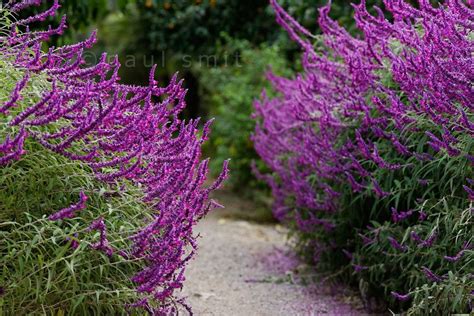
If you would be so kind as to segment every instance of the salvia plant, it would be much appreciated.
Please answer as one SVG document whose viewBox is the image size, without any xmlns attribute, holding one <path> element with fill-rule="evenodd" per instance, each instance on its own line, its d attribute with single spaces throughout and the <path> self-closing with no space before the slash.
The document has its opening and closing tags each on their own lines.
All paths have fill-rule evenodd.
<svg viewBox="0 0 474 316">
<path fill-rule="evenodd" d="M 299 248 L 323 269 L 336 270 L 358 283 L 368 308 L 372 297 L 382 293 L 392 310 L 418 314 L 472 312 L 474 291 L 473 221 L 474 107 L 474 5 L 472 1 L 448 0 L 435 5 L 426 0 L 419 0 L 417 6 L 401 0 L 384 1 L 384 8 L 375 8 L 376 16 L 368 13 L 365 1 L 353 6 L 359 34 L 355 37 L 329 18 L 330 4 L 320 9 L 319 24 L 322 34 L 316 36 L 307 31 L 276 2 L 272 0 L 278 22 L 301 47 L 304 72 L 291 79 L 279 77 L 269 73 L 268 78 L 281 96 L 272 99 L 264 93 L 255 106 L 258 124 L 253 138 L 257 152 L 274 173 L 261 175 L 272 188 L 275 200 L 274 214 L 280 219 L 288 222 L 299 238 Z"/>
<path fill-rule="evenodd" d="M 208 169 L 208 160 L 201 160 L 201 145 L 209 137 L 210 121 L 199 131 L 199 120 L 183 121 L 177 117 L 185 106 L 185 89 L 175 75 L 167 86 L 160 87 L 154 77 L 155 67 L 151 70 L 148 86 L 128 86 L 120 83 L 118 57 L 109 58 L 105 53 L 96 65 L 86 65 L 83 53 L 97 41 L 95 32 L 83 42 L 57 47 L 48 46 L 49 40 L 62 34 L 66 27 L 66 17 L 56 26 L 41 30 L 37 24 L 56 14 L 60 6 L 57 0 L 51 1 L 49 9 L 33 16 L 19 18 L 19 13 L 24 9 L 41 4 L 41 0 L 11 1 L 1 9 L 0 60 L 0 79 L 3 86 L 0 95 L 0 232 L 0 312 L 50 313 L 69 312 L 121 314 L 126 312 L 158 315 L 176 313 L 179 307 L 190 310 L 183 300 L 176 297 L 175 292 L 183 286 L 185 266 L 197 249 L 193 227 L 216 203 L 209 199 L 209 194 L 223 182 L 228 173 L 226 161 L 217 181 L 208 187 L 204 186 Z"/>
</svg>

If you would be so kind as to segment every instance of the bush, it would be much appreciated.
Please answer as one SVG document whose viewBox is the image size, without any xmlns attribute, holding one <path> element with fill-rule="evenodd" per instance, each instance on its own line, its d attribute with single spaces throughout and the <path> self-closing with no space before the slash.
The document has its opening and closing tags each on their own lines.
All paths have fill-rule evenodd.
<svg viewBox="0 0 474 316">
<path fill-rule="evenodd" d="M 213 53 L 216 42 L 222 31 L 234 38 L 247 39 L 255 43 L 259 43 L 267 40 L 268 30 L 272 28 L 273 20 L 268 18 L 267 1 L 263 0 L 241 1 L 231 0 L 217 1 L 213 0 L 197 1 L 171 1 L 161 0 L 155 1 L 141 0 L 136 4 L 141 20 L 142 29 L 147 31 L 142 33 L 143 43 L 153 51 L 167 51 L 190 54 L 198 53 L 203 54 Z M 247 18 L 249 12 L 255 15 L 253 19 Z"/>
<path fill-rule="evenodd" d="M 270 87 L 265 78 L 265 72 L 271 68 L 274 72 L 287 76 L 289 72 L 285 58 L 281 57 L 282 52 L 277 45 L 270 46 L 264 45 L 256 49 L 247 41 L 232 40 L 228 39 L 224 40 L 227 44 L 219 48 L 220 54 L 233 57 L 238 56 L 235 62 L 222 63 L 216 67 L 195 67 L 195 72 L 201 83 L 201 89 L 200 94 L 203 102 L 209 109 L 209 115 L 216 118 L 213 130 L 213 134 L 206 148 L 215 156 L 213 164 L 217 166 L 230 157 L 233 172 L 228 182 L 234 189 L 245 189 L 250 192 L 255 189 L 261 187 L 252 175 L 251 168 L 251 162 L 258 157 L 249 136 L 255 127 L 255 123 L 250 117 L 253 110 L 253 100 L 258 98 L 262 90 Z M 224 57 L 218 59 L 223 61 Z"/>
<path fill-rule="evenodd" d="M 208 168 L 208 160 L 201 161 L 201 145 L 209 135 L 209 123 L 201 133 L 197 129 L 198 121 L 185 122 L 177 118 L 185 106 L 184 99 L 185 91 L 175 77 L 167 87 L 158 87 L 152 69 L 147 87 L 129 86 L 118 83 L 118 58 L 109 63 L 105 53 L 96 66 L 84 67 L 83 52 L 95 43 L 94 35 L 82 42 L 43 51 L 44 42 L 54 36 L 62 34 L 66 26 L 64 18 L 58 26 L 45 31 L 33 30 L 28 26 L 55 14 L 60 5 L 56 0 L 48 10 L 30 17 L 14 18 L 11 14 L 42 1 L 18 1 L 2 10 L 0 50 L 0 79 L 2 83 L 0 113 L 0 233 L 2 242 L 0 246 L 0 311 L 10 314 L 17 312 L 57 314 L 62 312 L 124 314 L 128 312 L 175 313 L 178 303 L 188 308 L 183 300 L 175 296 L 174 291 L 182 287 L 186 263 L 192 258 L 196 248 L 193 227 L 215 204 L 208 201 L 208 196 L 226 177 L 226 168 L 215 183 L 207 188 L 203 187 Z"/>
<path fill-rule="evenodd" d="M 265 176 L 272 188 L 275 199 L 274 211 L 277 217 L 288 222 L 299 237 L 299 249 L 322 269 L 337 270 L 358 283 L 364 298 L 382 294 L 394 311 L 406 311 L 410 314 L 465 313 L 471 312 L 472 289 L 474 285 L 471 272 L 474 261 L 472 248 L 473 224 L 473 123 L 472 62 L 473 33 L 469 25 L 473 20 L 472 8 L 459 2 L 448 2 L 436 8 L 424 1 L 416 8 L 403 1 L 386 1 L 386 10 L 393 16 L 390 21 L 380 13 L 376 18 L 367 12 L 364 3 L 355 7 L 355 20 L 364 37 L 354 37 L 328 17 L 329 7 L 321 8 L 319 22 L 324 34 L 315 38 L 297 23 L 273 0 L 278 21 L 302 47 L 304 72 L 292 80 L 273 76 L 270 80 L 282 96 L 273 99 L 265 97 L 255 105 L 259 120 L 254 139 L 257 151 L 274 173 Z"/>
<path fill-rule="evenodd" d="M 100 216 L 104 216 L 107 229 L 107 238 L 112 249 L 129 249 L 133 243 L 128 237 L 142 225 L 144 220 L 152 220 L 153 210 L 141 201 L 143 194 L 129 186 L 126 190 L 117 190 L 99 182 L 87 166 L 46 150 L 34 142 L 29 141 L 24 148 L 29 152 L 20 160 L 0 169 L 0 237 L 2 241 L 0 245 L 0 285 L 5 293 L 0 298 L 0 314 L 11 315 L 18 311 L 29 314 L 54 314 L 63 312 L 82 314 L 126 314 L 124 307 L 141 299 L 129 277 L 147 267 L 144 262 L 95 250 L 92 246 L 100 240 L 100 233 L 89 230 L 90 223 Z M 48 219 L 52 212 L 62 209 L 77 202 L 82 191 L 88 196 L 87 209 L 82 211 L 80 217 L 59 223 Z"/>
<path fill-rule="evenodd" d="M 181 0 L 177 1 L 159 0 L 138 0 L 135 5 L 137 21 L 143 31 L 138 33 L 144 48 L 153 52 L 160 51 L 189 54 L 213 54 L 221 33 L 227 33 L 232 39 L 248 41 L 256 46 L 263 43 L 272 44 L 279 39 L 281 32 L 274 24 L 274 15 L 266 0 L 203 0 L 191 1 Z M 314 26 L 313 20 L 316 16 L 316 8 L 325 4 L 326 0 L 312 0 L 308 1 L 294 0 L 285 0 L 283 5 L 288 6 L 289 11 L 308 25 Z M 345 0 L 335 0 L 334 16 L 344 23 L 353 24 L 349 16 L 350 7 Z M 368 0 L 369 4 L 381 3 L 381 0 Z M 249 19 L 249 13 L 253 15 Z"/>
</svg>

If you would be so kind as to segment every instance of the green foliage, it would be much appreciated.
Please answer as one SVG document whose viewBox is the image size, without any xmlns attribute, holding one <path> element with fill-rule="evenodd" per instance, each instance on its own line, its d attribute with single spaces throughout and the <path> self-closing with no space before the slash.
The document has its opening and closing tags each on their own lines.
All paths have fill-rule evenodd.
<svg viewBox="0 0 474 316">
<path fill-rule="evenodd" d="M 215 46 L 222 32 L 228 34 L 230 38 L 247 40 L 255 45 L 263 43 L 272 43 L 279 40 L 283 31 L 276 26 L 274 14 L 267 0 L 196 0 L 192 1 L 184 0 L 173 1 L 165 0 L 136 0 L 136 6 L 142 31 L 137 33 L 144 48 L 153 51 L 169 51 L 177 53 L 196 54 L 206 54 L 215 52 Z M 295 18 L 306 26 L 314 26 L 318 15 L 316 10 L 328 2 L 324 0 L 286 0 L 281 2 Z M 353 26 L 350 1 L 336 0 L 333 5 L 333 16 L 346 26 Z M 369 0 L 367 5 L 381 4 L 382 0 Z"/>
<path fill-rule="evenodd" d="M 84 29 L 90 26 L 91 23 L 103 18 L 112 10 L 120 8 L 124 8 L 127 1 L 122 0 L 117 2 L 118 1 L 102 0 L 76 0 L 74 1 L 63 1 L 61 4 L 61 13 L 66 14 L 68 19 L 68 24 L 72 26 L 76 30 Z M 116 6 L 111 4 L 116 1 Z"/>
<path fill-rule="evenodd" d="M 226 40 L 227 44 L 218 48 L 222 53 L 240 57 L 233 63 L 222 62 L 218 67 L 195 67 L 197 73 L 201 83 L 201 93 L 202 101 L 209 109 L 209 115 L 216 118 L 213 127 L 213 132 L 208 147 L 214 158 L 212 163 L 217 166 L 230 157 L 232 172 L 228 183 L 236 189 L 248 189 L 252 190 L 259 187 L 259 183 L 254 177 L 251 170 L 251 162 L 259 158 L 254 150 L 250 136 L 255 127 L 255 122 L 251 118 L 254 100 L 258 98 L 261 93 L 262 89 L 269 89 L 268 94 L 272 94 L 270 87 L 265 78 L 265 72 L 270 70 L 280 75 L 290 75 L 290 71 L 280 48 L 275 45 L 270 46 L 264 45 L 254 49 L 248 41 L 234 41 Z"/>
<path fill-rule="evenodd" d="M 130 245 L 129 238 L 152 211 L 140 202 L 142 193 L 131 191 L 131 187 L 119 189 L 99 184 L 90 171 L 82 163 L 74 162 L 46 150 L 31 141 L 27 146 L 29 153 L 20 160 L 0 170 L 0 241 L 0 284 L 5 290 L 5 295 L 0 297 L 0 313 L 12 314 L 16 311 L 35 314 L 45 313 L 49 314 L 64 311 L 81 314 L 123 314 L 124 304 L 135 302 L 138 298 L 129 277 L 143 267 L 143 262 L 126 260 L 117 254 L 110 258 L 101 252 L 91 249 L 90 244 L 98 240 L 98 234 L 89 232 L 87 228 L 91 221 L 100 216 L 107 218 L 108 238 L 115 249 L 127 249 Z M 81 211 L 80 217 L 66 222 L 58 223 L 49 221 L 45 216 L 77 202 L 80 191 L 84 191 L 89 198 L 87 210 Z M 75 240 L 80 243 L 77 249 L 72 249 L 70 240 Z"/>
<path fill-rule="evenodd" d="M 105 191 L 93 192 L 84 190 L 91 198 L 87 209 L 81 212 L 80 217 L 63 222 L 52 222 L 46 218 L 23 213 L 20 221 L 1 220 L 0 225 L 0 284 L 6 293 L 0 297 L 0 314 L 10 315 L 20 311 L 26 314 L 57 314 L 61 312 L 69 314 L 88 315 L 112 314 L 117 315 L 125 314 L 125 304 L 136 302 L 139 298 L 129 278 L 143 267 L 143 262 L 128 260 L 117 254 L 110 258 L 102 252 L 92 249 L 91 244 L 98 241 L 99 234 L 87 231 L 90 221 L 98 216 L 107 214 L 107 232 L 112 247 L 124 249 L 130 246 L 129 236 L 135 232 L 137 226 L 149 213 L 144 206 L 136 202 L 137 198 L 136 194 L 116 192 L 114 197 L 108 197 Z M 43 205 L 55 205 L 57 193 L 46 188 L 38 187 L 34 197 L 42 194 Z M 56 165 L 36 165 L 34 171 L 39 171 L 43 168 L 60 170 L 62 166 L 53 159 L 47 161 Z M 64 205 L 77 202 L 78 193 L 72 191 L 70 200 L 64 199 Z M 76 166 L 76 173 L 69 176 L 88 178 L 82 173 L 80 166 Z M 35 199 L 27 197 L 24 203 L 36 203 Z M 37 211 L 50 212 L 54 211 L 45 206 Z M 71 246 L 73 241 L 80 243 L 76 249 Z M 26 181 L 29 177 L 28 172 L 21 180 Z M 15 187 L 16 192 L 21 192 L 21 188 Z M 56 184 L 56 189 L 63 186 Z M 74 170 L 71 165 L 68 170 Z"/>
<path fill-rule="evenodd" d="M 169 51 L 192 54 L 197 53 L 208 53 L 214 51 L 214 46 L 221 32 L 227 33 L 234 38 L 244 38 L 256 43 L 267 40 L 267 32 L 260 31 L 273 28 L 274 24 L 273 20 L 270 16 L 267 0 L 197 0 L 193 1 L 181 0 L 176 1 L 160 0 L 139 0 L 137 3 L 143 31 L 141 35 L 144 41 L 151 50 L 160 51 Z M 253 18 L 248 18 L 250 13 Z"/>
</svg>

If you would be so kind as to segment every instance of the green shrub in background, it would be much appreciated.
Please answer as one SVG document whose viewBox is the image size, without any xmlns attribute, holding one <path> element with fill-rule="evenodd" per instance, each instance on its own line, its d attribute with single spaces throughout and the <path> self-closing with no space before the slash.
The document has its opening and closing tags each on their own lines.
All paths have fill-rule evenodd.
<svg viewBox="0 0 474 316">
<path fill-rule="evenodd" d="M 144 44 L 152 50 L 191 54 L 200 53 L 214 53 L 216 43 L 219 39 L 221 32 L 225 32 L 235 39 L 246 39 L 254 43 L 266 42 L 271 34 L 270 30 L 274 29 L 274 22 L 266 0 L 179 0 L 175 1 L 163 0 L 138 0 L 136 4 L 139 14 L 143 31 L 140 35 Z"/>
<path fill-rule="evenodd" d="M 219 40 L 222 32 L 229 34 L 230 38 L 246 40 L 256 45 L 263 43 L 272 44 L 280 38 L 282 31 L 276 25 L 273 12 L 267 0 L 177 0 L 135 0 L 135 6 L 138 11 L 139 22 L 143 31 L 139 32 L 140 42 L 153 51 L 171 51 L 175 53 L 185 53 L 190 54 L 201 53 L 205 54 L 214 53 L 216 44 Z M 314 28 L 318 8 L 326 4 L 328 0 L 286 0 L 281 2 L 297 19 Z M 350 2 L 343 0 L 335 0 L 332 16 L 348 26 L 354 26 Z M 368 0 L 368 5 L 382 4 L 382 0 Z"/>
<path fill-rule="evenodd" d="M 208 116 L 217 118 L 213 125 L 213 133 L 207 148 L 215 158 L 212 163 L 218 166 L 230 156 L 232 171 L 228 184 L 237 190 L 246 189 L 248 193 L 257 188 L 262 188 L 251 172 L 251 163 L 258 158 L 251 141 L 250 136 L 256 124 L 251 118 L 254 100 L 259 97 L 263 89 L 268 89 L 268 93 L 272 96 L 272 91 L 265 77 L 265 73 L 269 70 L 281 75 L 290 75 L 291 71 L 281 49 L 276 45 L 270 45 L 263 44 L 257 48 L 253 48 L 250 42 L 243 40 L 230 40 L 226 38 L 227 44 L 220 47 L 220 65 L 216 67 L 208 67 L 198 64 L 193 68 L 201 84 L 200 95 L 209 112 Z M 225 62 L 222 55 L 229 57 L 239 56 L 236 61 Z"/>
</svg>

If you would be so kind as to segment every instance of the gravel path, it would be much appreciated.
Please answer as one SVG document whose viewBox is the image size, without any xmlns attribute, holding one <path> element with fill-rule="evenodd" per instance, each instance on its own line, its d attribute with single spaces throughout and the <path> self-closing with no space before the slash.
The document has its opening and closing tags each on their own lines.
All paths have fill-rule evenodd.
<svg viewBox="0 0 474 316">
<path fill-rule="evenodd" d="M 341 302 L 350 298 L 340 296 L 340 291 L 324 291 L 316 287 L 310 288 L 291 282 L 290 271 L 299 264 L 296 260 L 284 255 L 288 251 L 284 229 L 278 225 L 265 225 L 238 219 L 228 215 L 240 211 L 235 208 L 246 206 L 237 204 L 235 197 L 233 201 L 219 201 L 226 205 L 226 210 L 217 210 L 198 225 L 197 230 L 200 234 L 198 256 L 188 265 L 184 293 L 196 315 L 242 316 L 315 315 L 361 315 L 352 306 Z"/>
</svg>

